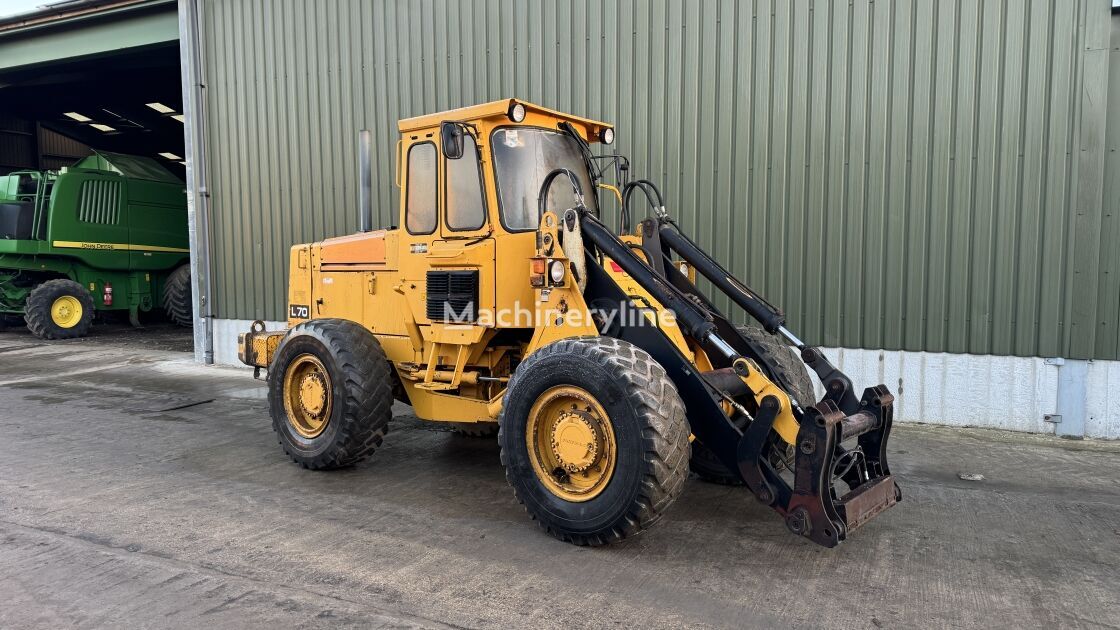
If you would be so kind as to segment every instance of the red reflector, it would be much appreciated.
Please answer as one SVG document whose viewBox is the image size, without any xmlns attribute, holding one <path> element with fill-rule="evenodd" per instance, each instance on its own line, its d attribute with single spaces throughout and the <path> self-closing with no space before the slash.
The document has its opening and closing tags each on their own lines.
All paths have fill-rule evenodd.
<svg viewBox="0 0 1120 630">
<path fill-rule="evenodd" d="M 609 261 L 610 266 L 613 272 L 617 273 L 621 273 L 624 271 L 623 270 L 617 263 L 612 260 L 613 261 Z"/>
</svg>

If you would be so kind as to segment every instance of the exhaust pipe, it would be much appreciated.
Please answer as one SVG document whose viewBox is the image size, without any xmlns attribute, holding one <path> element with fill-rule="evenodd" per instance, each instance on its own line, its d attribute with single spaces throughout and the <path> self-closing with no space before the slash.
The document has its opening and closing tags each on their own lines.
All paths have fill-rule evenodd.
<svg viewBox="0 0 1120 630">
<path fill-rule="evenodd" d="M 373 228 L 372 205 L 372 184 L 371 163 L 372 135 L 370 131 L 364 129 L 359 132 L 359 179 L 359 232 L 370 232 Z"/>
</svg>

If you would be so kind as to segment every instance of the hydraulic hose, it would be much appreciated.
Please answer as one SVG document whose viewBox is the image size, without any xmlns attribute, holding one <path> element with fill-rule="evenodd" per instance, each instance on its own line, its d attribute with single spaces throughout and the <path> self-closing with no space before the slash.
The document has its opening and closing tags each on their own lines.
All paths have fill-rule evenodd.
<svg viewBox="0 0 1120 630">
<path fill-rule="evenodd" d="M 630 198 L 634 190 L 639 188 L 643 191 L 650 206 L 657 212 L 664 212 L 664 201 L 661 192 L 654 183 L 646 179 L 639 179 L 628 183 L 623 187 L 622 198 L 622 206 L 620 210 L 619 234 L 627 234 L 631 228 L 631 215 L 629 207 Z"/>
<path fill-rule="evenodd" d="M 576 197 L 578 206 L 582 208 L 586 208 L 583 190 L 575 174 L 570 170 L 566 168 L 556 168 L 548 173 L 543 181 L 538 194 L 538 224 L 543 217 L 547 210 L 547 197 L 553 182 L 559 175 L 566 175 L 569 179 Z"/>
</svg>

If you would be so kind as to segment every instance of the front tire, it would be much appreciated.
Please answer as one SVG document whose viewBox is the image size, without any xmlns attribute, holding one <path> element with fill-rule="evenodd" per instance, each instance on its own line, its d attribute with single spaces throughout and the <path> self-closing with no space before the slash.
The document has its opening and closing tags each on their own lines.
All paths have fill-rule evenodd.
<svg viewBox="0 0 1120 630">
<path fill-rule="evenodd" d="M 35 336 L 45 340 L 56 340 L 77 338 L 86 336 L 92 324 L 94 313 L 94 304 L 93 297 L 87 289 L 75 281 L 67 279 L 57 279 L 44 282 L 33 289 L 27 299 L 25 310 L 25 319 L 27 327 Z"/>
<path fill-rule="evenodd" d="M 336 319 L 319 319 L 295 326 L 283 342 L 269 370 L 269 398 L 273 427 L 284 450 L 292 460 L 306 468 L 320 470 L 347 467 L 364 460 L 380 446 L 392 417 L 392 395 L 390 365 L 377 339 L 368 331 L 354 322 Z"/>
<path fill-rule="evenodd" d="M 502 462 L 515 495 L 535 521 L 553 537 L 579 545 L 604 545 L 638 534 L 656 523 L 681 492 L 688 473 L 689 429 L 682 400 L 662 366 L 643 350 L 624 341 L 600 336 L 560 340 L 535 351 L 516 369 L 504 398 L 499 434 Z"/>
</svg>

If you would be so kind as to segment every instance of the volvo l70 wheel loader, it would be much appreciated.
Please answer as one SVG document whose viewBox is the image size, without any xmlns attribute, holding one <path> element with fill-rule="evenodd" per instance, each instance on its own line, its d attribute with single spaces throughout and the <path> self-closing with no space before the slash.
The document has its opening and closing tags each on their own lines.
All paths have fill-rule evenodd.
<svg viewBox="0 0 1120 630">
<path fill-rule="evenodd" d="M 886 446 L 892 422 L 893 396 L 882 384 L 860 392 L 822 353 L 787 331 L 782 313 L 735 277 L 678 228 L 652 182 L 628 180 L 626 158 L 593 156 L 589 144 L 613 142 L 613 127 L 511 99 L 401 121 L 397 157 L 401 225 L 292 247 L 287 330 L 266 332 L 259 322 L 239 339 L 241 361 L 267 371 L 272 422 L 284 451 L 305 468 L 326 469 L 351 465 L 375 453 L 389 427 L 394 398 L 409 403 L 420 418 L 484 434 L 497 430 L 503 466 L 516 497 L 549 534 L 577 544 L 600 545 L 633 536 L 657 522 L 681 492 L 690 467 L 709 480 L 745 485 L 759 501 L 780 513 L 791 531 L 830 548 L 902 497 L 887 465 Z M 700 276 L 755 322 L 742 328 L 697 286 Z M 616 234 L 601 217 L 599 193 L 615 196 L 623 211 Z M 630 227 L 634 195 L 650 208 L 649 216 Z M 815 400 L 806 364 L 823 383 L 823 398 Z M 362 226 L 369 228 L 369 203 L 362 204 Z"/>
</svg>

